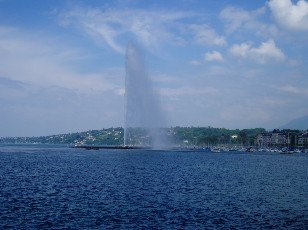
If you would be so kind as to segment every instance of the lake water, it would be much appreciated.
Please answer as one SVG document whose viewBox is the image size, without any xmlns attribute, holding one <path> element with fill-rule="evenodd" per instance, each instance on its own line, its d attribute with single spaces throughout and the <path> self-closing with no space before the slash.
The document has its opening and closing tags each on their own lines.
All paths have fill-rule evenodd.
<svg viewBox="0 0 308 230">
<path fill-rule="evenodd" d="M 307 229 L 308 223 L 308 154 L 283 155 L 275 153 L 249 153 L 229 152 L 223 153 L 129 150 L 88 150 L 45 146 L 1 146 L 0 151 L 0 229 L 8 228 L 19 229 L 112 229 L 118 228 L 133 229 L 274 229 Z"/>
</svg>

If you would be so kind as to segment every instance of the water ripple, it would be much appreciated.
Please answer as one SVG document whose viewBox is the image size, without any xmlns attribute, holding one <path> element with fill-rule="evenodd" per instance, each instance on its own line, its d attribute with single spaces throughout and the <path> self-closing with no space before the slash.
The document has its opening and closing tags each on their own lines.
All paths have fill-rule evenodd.
<svg viewBox="0 0 308 230">
<path fill-rule="evenodd" d="M 308 155 L 287 156 L 276 154 L 251 154 L 223 153 L 219 154 L 148 151 L 134 150 L 126 151 L 90 151 L 61 148 L 24 148 L 0 149 L 0 228 L 25 229 L 112 229 L 116 228 L 135 229 L 258 229 L 304 229 L 308 224 L 308 182 L 307 173 Z"/>
</svg>

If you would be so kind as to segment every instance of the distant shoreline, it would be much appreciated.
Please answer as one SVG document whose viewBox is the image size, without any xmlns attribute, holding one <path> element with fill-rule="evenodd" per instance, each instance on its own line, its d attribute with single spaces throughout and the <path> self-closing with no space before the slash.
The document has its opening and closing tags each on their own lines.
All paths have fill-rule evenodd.
<svg viewBox="0 0 308 230">
<path fill-rule="evenodd" d="M 275 129 L 271 132 L 267 131 L 263 128 L 245 129 L 231 129 L 207 127 L 174 127 L 170 128 L 164 128 L 160 130 L 169 138 L 171 145 L 178 146 L 182 148 L 190 148 L 215 147 L 215 146 L 231 148 L 247 147 L 252 146 L 261 148 L 303 147 L 307 148 L 308 141 L 304 135 L 308 131 L 296 130 L 281 130 Z M 0 144 L 14 145 L 19 144 L 39 145 L 40 144 L 62 145 L 69 146 L 81 145 L 102 146 L 124 146 L 124 129 L 121 127 L 98 130 L 93 130 L 81 132 L 37 137 L 0 137 Z M 131 146 L 150 146 L 151 138 L 146 132 L 140 128 L 136 128 L 135 132 L 134 137 L 128 145 Z M 296 141 L 299 141 L 298 137 L 302 138 L 302 144 L 299 145 Z M 283 142 L 279 139 L 284 138 Z"/>
</svg>

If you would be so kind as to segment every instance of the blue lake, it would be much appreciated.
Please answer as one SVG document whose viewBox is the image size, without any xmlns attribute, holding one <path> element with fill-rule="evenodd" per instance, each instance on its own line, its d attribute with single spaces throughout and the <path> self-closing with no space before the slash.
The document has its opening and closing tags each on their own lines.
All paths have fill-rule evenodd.
<svg viewBox="0 0 308 230">
<path fill-rule="evenodd" d="M 122 228 L 129 229 L 259 229 L 305 229 L 308 225 L 308 154 L 285 155 L 274 153 L 249 153 L 229 152 L 223 153 L 129 150 L 89 150 L 44 146 L 1 146 L 0 151 L 0 229 L 8 228 L 19 229 L 116 229 Z"/>
</svg>

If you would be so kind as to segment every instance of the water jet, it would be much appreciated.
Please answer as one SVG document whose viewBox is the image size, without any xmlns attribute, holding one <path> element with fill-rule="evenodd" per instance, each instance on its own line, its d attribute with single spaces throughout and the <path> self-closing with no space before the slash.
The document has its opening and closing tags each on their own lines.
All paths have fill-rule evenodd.
<svg viewBox="0 0 308 230">
<path fill-rule="evenodd" d="M 154 91 L 146 69 L 143 53 L 140 47 L 135 42 L 130 42 L 127 46 L 125 64 L 126 69 L 125 84 L 125 115 L 124 138 L 124 146 L 145 146 L 150 147 L 153 149 L 167 149 L 167 135 L 164 134 L 165 121 L 159 104 L 157 95 Z"/>
</svg>

